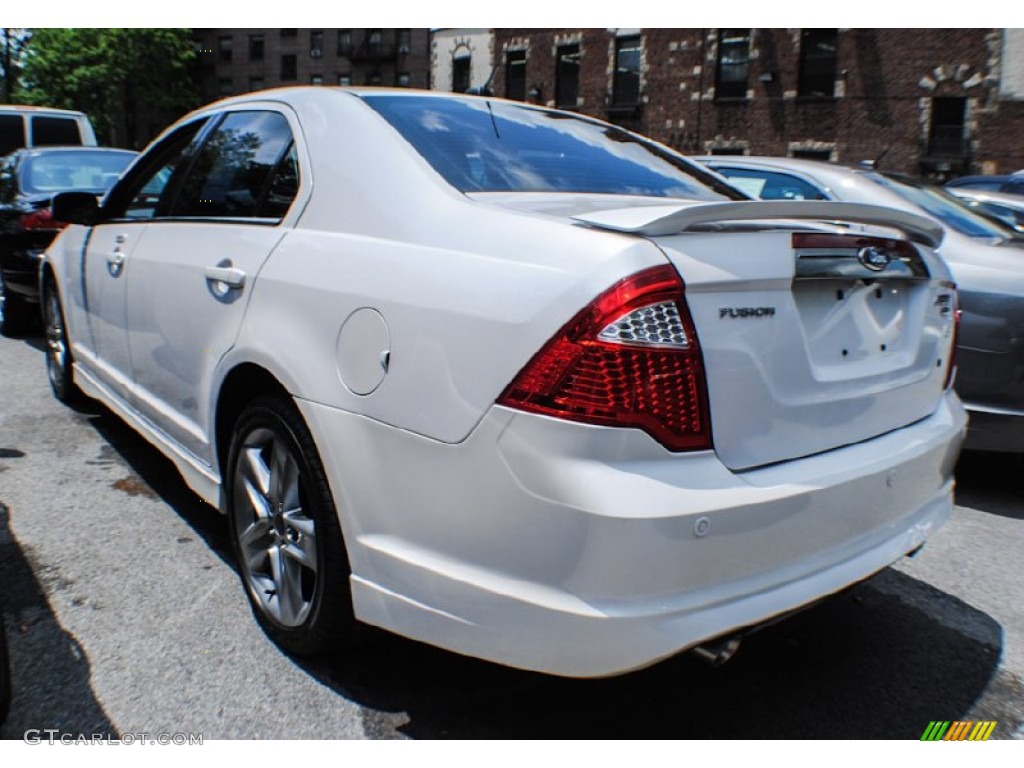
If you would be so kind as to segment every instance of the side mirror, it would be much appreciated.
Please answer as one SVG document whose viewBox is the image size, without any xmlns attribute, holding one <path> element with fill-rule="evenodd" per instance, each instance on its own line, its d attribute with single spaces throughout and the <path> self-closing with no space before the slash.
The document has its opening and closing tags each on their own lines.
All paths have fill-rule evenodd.
<svg viewBox="0 0 1024 768">
<path fill-rule="evenodd" d="M 54 220 L 88 226 L 92 226 L 96 221 L 99 208 L 97 199 L 94 193 L 73 191 L 58 193 L 53 200 L 51 209 Z"/>
</svg>

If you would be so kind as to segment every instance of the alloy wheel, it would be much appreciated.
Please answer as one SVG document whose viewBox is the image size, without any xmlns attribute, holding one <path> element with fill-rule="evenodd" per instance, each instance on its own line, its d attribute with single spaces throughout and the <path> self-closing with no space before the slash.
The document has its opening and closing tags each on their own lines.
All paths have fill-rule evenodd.
<svg viewBox="0 0 1024 768">
<path fill-rule="evenodd" d="M 313 604 L 319 567 L 315 523 L 304 511 L 303 480 L 296 457 L 282 435 L 269 428 L 259 427 L 245 435 L 235 465 L 233 482 L 234 502 L 233 506 L 234 528 L 246 585 L 262 612 L 278 625 L 289 628 L 299 627 L 306 621 Z"/>
</svg>

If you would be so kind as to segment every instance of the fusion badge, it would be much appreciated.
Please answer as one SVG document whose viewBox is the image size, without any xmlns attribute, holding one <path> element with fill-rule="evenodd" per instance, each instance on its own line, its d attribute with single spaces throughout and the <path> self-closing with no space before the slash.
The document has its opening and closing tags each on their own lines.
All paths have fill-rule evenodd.
<svg viewBox="0 0 1024 768">
<path fill-rule="evenodd" d="M 761 318 L 774 316 L 776 311 L 775 307 L 723 307 L 719 309 L 721 319 L 728 317 L 731 318 Z"/>
</svg>

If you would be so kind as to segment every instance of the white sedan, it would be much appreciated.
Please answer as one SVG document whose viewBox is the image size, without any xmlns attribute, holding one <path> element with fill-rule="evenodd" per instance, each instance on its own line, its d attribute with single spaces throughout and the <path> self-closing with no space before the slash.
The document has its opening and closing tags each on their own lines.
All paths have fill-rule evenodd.
<svg viewBox="0 0 1024 768">
<path fill-rule="evenodd" d="M 352 639 L 360 621 L 466 654 L 566 676 L 624 673 L 694 646 L 723 659 L 749 629 L 860 581 L 920 546 L 952 512 L 952 474 L 966 419 L 952 388 L 956 298 L 947 268 L 933 253 L 942 231 L 923 217 L 863 204 L 751 202 L 712 174 L 649 140 L 586 117 L 483 97 L 321 87 L 267 91 L 218 102 L 178 121 L 138 158 L 99 206 L 90 194 L 68 193 L 55 200 L 55 217 L 73 222 L 46 253 L 42 276 L 49 376 L 56 396 L 67 401 L 83 393 L 103 401 L 167 455 L 196 493 L 227 516 L 238 557 L 238 571 L 259 622 L 280 646 L 299 654 L 334 653 Z"/>
</svg>

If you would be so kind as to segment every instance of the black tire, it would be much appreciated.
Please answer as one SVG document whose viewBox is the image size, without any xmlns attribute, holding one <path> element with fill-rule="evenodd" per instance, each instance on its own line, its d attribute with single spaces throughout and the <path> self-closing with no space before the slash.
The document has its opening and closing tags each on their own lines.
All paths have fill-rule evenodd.
<svg viewBox="0 0 1024 768">
<path fill-rule="evenodd" d="M 7 336 L 20 336 L 30 329 L 34 318 L 33 307 L 20 295 L 10 290 L 0 272 L 0 334 Z"/>
<path fill-rule="evenodd" d="M 42 298 L 42 309 L 46 347 L 46 363 L 47 373 L 52 392 L 57 399 L 66 404 L 73 405 L 84 400 L 84 395 L 74 382 L 73 375 L 73 357 L 67 335 L 67 327 L 58 292 L 52 278 L 46 278 Z"/>
<path fill-rule="evenodd" d="M 283 649 L 300 656 L 326 655 L 347 646 L 357 637 L 358 626 L 353 614 L 349 581 L 350 569 L 337 514 L 324 469 L 310 433 L 293 401 L 285 397 L 265 396 L 251 402 L 236 420 L 224 479 L 229 527 L 238 566 L 238 571 L 255 616 L 266 633 Z"/>
</svg>

